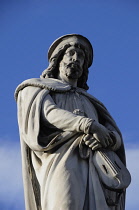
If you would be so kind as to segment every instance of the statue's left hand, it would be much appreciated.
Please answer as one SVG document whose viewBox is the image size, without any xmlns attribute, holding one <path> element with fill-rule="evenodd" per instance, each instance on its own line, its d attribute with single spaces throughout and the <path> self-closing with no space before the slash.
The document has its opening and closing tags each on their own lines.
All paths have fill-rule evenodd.
<svg viewBox="0 0 139 210">
<path fill-rule="evenodd" d="M 96 139 L 104 148 L 109 147 L 114 143 L 110 135 L 110 132 L 106 127 L 99 123 L 95 121 L 94 120 L 90 127 L 90 132 L 93 136 L 95 140 Z"/>
</svg>

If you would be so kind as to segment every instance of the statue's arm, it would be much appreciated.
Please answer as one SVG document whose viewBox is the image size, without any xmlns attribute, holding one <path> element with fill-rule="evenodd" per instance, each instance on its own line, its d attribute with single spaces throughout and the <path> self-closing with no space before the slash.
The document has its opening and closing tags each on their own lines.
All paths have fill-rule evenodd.
<svg viewBox="0 0 139 210">
<path fill-rule="evenodd" d="M 107 123 L 106 123 L 103 125 L 98 122 L 95 121 L 91 124 L 90 129 L 90 134 L 91 132 L 93 136 L 102 146 L 102 147 L 106 148 L 108 147 L 112 149 L 113 150 L 118 150 L 121 145 L 121 141 L 122 141 L 120 136 L 111 124 Z"/>
<path fill-rule="evenodd" d="M 80 116 L 72 113 L 72 112 L 62 109 L 58 108 L 58 107 L 54 102 L 51 96 L 48 94 L 45 98 L 42 105 L 41 113 L 43 122 L 47 125 L 52 125 L 59 129 L 63 130 L 64 131 L 68 131 L 79 132 L 88 134 L 90 126 L 92 123 L 92 119 L 87 118 L 83 116 Z"/>
<path fill-rule="evenodd" d="M 93 137 L 99 141 L 103 147 L 107 147 L 111 146 L 112 150 L 116 150 L 120 147 L 121 143 L 121 139 L 119 135 L 113 128 L 107 125 L 104 126 L 97 122 L 89 118 L 87 118 L 83 116 L 76 115 L 69 111 L 62 109 L 59 108 L 54 102 L 51 96 L 48 94 L 45 98 L 42 104 L 42 106 L 41 115 L 44 123 L 49 126 L 50 124 L 61 130 L 66 131 L 79 132 L 93 135 Z"/>
<path fill-rule="evenodd" d="M 112 150 L 116 150 L 119 149 L 122 143 L 122 140 L 120 135 L 115 129 L 112 125 L 107 122 L 106 124 L 105 122 L 105 126 L 109 131 L 110 135 L 113 140 L 114 143 L 112 147 Z"/>
</svg>

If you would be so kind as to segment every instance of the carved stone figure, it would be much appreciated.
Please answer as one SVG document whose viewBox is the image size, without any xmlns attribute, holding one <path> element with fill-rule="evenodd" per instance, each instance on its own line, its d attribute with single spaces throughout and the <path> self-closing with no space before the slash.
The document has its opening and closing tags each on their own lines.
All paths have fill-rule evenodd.
<svg viewBox="0 0 139 210">
<path fill-rule="evenodd" d="M 125 188 L 130 184 L 130 175 L 125 166 L 125 156 L 123 143 L 121 134 L 115 122 L 112 118 L 103 104 L 91 95 L 87 93 L 88 85 L 87 87 L 88 69 L 92 65 L 93 57 L 93 49 L 89 40 L 81 35 L 75 34 L 71 34 L 60 37 L 51 46 L 48 53 L 49 64 L 48 68 L 44 70 L 40 78 L 26 80 L 17 87 L 15 94 L 18 107 L 18 119 L 21 143 L 23 175 L 25 199 L 26 210 L 120 210 L 124 210 L 125 196 Z"/>
</svg>

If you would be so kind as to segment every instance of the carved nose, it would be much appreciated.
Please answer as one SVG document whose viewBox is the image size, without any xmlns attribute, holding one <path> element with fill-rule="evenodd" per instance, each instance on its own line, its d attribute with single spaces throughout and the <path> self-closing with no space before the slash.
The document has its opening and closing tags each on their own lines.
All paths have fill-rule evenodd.
<svg viewBox="0 0 139 210">
<path fill-rule="evenodd" d="M 75 52 L 73 56 L 73 61 L 77 61 L 78 59 L 78 54 Z"/>
</svg>

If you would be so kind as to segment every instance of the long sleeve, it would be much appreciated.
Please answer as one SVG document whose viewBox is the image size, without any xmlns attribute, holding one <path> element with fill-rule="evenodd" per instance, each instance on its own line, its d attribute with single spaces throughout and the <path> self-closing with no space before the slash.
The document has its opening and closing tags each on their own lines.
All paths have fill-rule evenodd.
<svg viewBox="0 0 139 210">
<path fill-rule="evenodd" d="M 42 106 L 42 116 L 43 120 L 46 124 L 50 124 L 64 131 L 82 132 L 88 134 L 89 132 L 89 128 L 92 122 L 92 119 L 86 118 L 87 117 L 77 115 L 72 113 L 72 112 L 62 109 L 59 108 L 54 102 L 51 96 L 49 95 L 47 95 L 44 100 Z"/>
</svg>

